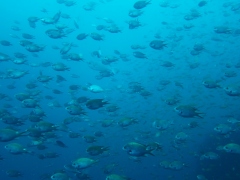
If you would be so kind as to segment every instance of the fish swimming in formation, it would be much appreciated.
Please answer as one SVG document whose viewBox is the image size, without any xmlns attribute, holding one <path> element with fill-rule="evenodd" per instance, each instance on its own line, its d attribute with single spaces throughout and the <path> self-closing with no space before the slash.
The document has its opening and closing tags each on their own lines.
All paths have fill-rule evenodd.
<svg viewBox="0 0 240 180">
<path fill-rule="evenodd" d="M 210 169 L 205 167 L 209 161 L 217 160 L 219 162 L 231 153 L 234 157 L 240 154 L 240 147 L 237 137 L 240 124 L 237 110 L 240 93 L 240 85 L 238 80 L 240 64 L 237 57 L 240 30 L 237 26 L 238 19 L 231 16 L 239 13 L 240 2 L 220 2 L 222 7 L 213 11 L 210 1 L 200 0 L 192 4 L 194 8 L 186 8 L 184 3 L 169 1 L 136 0 L 128 5 L 121 0 L 118 5 L 112 0 L 103 0 L 88 2 L 82 2 L 74 0 L 57 0 L 44 7 L 37 7 L 35 14 L 25 17 L 26 23 L 21 22 L 22 16 L 14 17 L 5 10 L 3 16 L 13 23 L 9 28 L 3 21 L 0 58 L 1 68 L 0 76 L 1 82 L 0 99 L 2 103 L 0 110 L 0 120 L 3 126 L 0 130 L 0 140 L 3 144 L 3 149 L 10 154 L 3 160 L 10 165 L 25 164 L 19 160 L 26 154 L 36 155 L 39 167 L 45 173 L 38 178 L 35 173 L 33 179 L 43 179 L 62 180 L 100 178 L 97 173 L 92 173 L 87 169 L 96 164 L 96 168 L 102 168 L 106 180 L 131 180 L 124 171 L 128 166 L 122 169 L 115 156 L 121 154 L 121 145 L 127 156 L 118 157 L 132 161 L 141 171 L 147 157 L 155 168 L 147 168 L 144 177 L 134 177 L 142 179 L 180 178 L 195 178 L 203 180 L 215 178 L 214 165 Z M 206 174 L 186 174 L 184 168 L 188 167 L 190 173 L 192 169 L 184 161 L 191 162 L 191 155 L 201 157 L 195 161 Z M 82 156 L 56 169 L 56 162 L 61 163 L 61 159 L 68 160 L 68 155 L 81 154 L 82 150 L 90 157 L 99 156 L 100 160 Z M 20 171 L 12 169 L 4 169 L 5 177 L 29 178 Z M 20 9 L 27 15 L 29 9 L 33 10 L 31 6 L 15 1 L 16 9 L 9 4 L 14 13 Z M 224 22 L 219 21 L 213 25 L 200 20 L 206 16 L 211 20 L 215 18 L 224 13 Z M 209 134 L 204 130 L 215 132 L 208 140 L 217 140 L 216 143 L 208 144 L 199 140 Z M 236 171 L 234 166 L 230 172 L 222 172 L 222 179 L 233 178 Z M 199 31 L 199 27 L 203 27 L 210 32 L 210 37 L 203 31 Z M 154 172 L 158 163 L 164 170 L 162 175 L 161 170 Z M 167 159 L 159 161 L 158 156 L 164 155 Z M 229 170 L 221 163 L 221 171 Z M 175 176 L 173 171 L 184 171 Z M 174 22 L 178 14 L 181 21 Z M 193 146 L 189 155 L 188 145 Z M 121 15 L 117 19 L 112 12 Z M 23 140 L 29 140 L 26 147 Z M 54 7 L 65 11 L 55 11 Z M 9 163 L 14 155 L 14 163 Z M 206 116 L 199 109 L 206 111 Z M 197 118 L 206 119 L 198 122 Z M 83 10 L 84 18 L 80 17 Z M 46 173 L 43 168 L 51 171 Z M 112 89 L 106 89 L 110 84 Z M 174 113 L 171 106 L 175 106 Z M 88 24 L 94 21 L 95 25 Z M 201 154 L 194 153 L 200 150 Z M 211 57 L 211 62 L 206 60 Z M 231 167 L 231 163 L 225 165 Z M 196 106 L 190 104 L 192 101 Z"/>
</svg>

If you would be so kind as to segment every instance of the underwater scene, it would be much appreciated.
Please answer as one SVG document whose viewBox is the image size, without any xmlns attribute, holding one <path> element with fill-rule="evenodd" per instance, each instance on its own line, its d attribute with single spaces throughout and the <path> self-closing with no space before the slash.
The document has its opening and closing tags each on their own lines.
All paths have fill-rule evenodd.
<svg viewBox="0 0 240 180">
<path fill-rule="evenodd" d="M 1 0 L 0 13 L 1 21 L 0 48 L 0 180 L 146 180 L 240 180 L 240 2 L 236 0 L 70 0 Z"/>
</svg>

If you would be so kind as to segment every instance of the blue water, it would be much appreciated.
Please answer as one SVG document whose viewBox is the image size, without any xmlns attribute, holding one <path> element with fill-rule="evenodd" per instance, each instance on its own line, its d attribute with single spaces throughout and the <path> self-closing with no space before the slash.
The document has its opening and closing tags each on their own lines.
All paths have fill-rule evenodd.
<svg viewBox="0 0 240 180">
<path fill-rule="evenodd" d="M 228 153 L 223 150 L 217 150 L 217 146 L 224 146 L 229 143 L 239 144 L 239 123 L 232 124 L 227 121 L 231 116 L 240 121 L 239 107 L 240 85 L 239 76 L 240 5 L 238 1 L 214 0 L 203 2 L 196 0 L 187 2 L 183 0 L 171 1 L 152 1 L 140 10 L 144 13 L 135 19 L 129 16 L 129 10 L 133 10 L 136 0 L 109 0 L 77 1 L 73 6 L 67 6 L 59 1 L 53 0 L 32 1 L 28 0 L 10 0 L 1 2 L 0 11 L 1 26 L 0 41 L 5 40 L 11 42 L 11 46 L 0 45 L 0 52 L 9 56 L 12 60 L 0 61 L 1 78 L 0 83 L 0 93 L 8 96 L 0 100 L 1 109 L 7 109 L 9 114 L 20 119 L 24 124 L 20 126 L 0 122 L 0 128 L 10 128 L 20 132 L 34 128 L 37 122 L 32 122 L 27 118 L 33 109 L 24 107 L 21 102 L 15 98 L 16 94 L 36 91 L 40 91 L 39 95 L 33 97 L 46 115 L 42 120 L 53 124 L 59 127 L 51 131 L 58 137 L 50 138 L 44 138 L 44 144 L 47 148 L 42 150 L 30 145 L 34 138 L 30 137 L 28 133 L 7 142 L 0 142 L 0 155 L 3 159 L 0 163 L 0 179 L 6 180 L 11 179 L 49 179 L 57 172 L 62 172 L 72 179 L 81 179 L 76 177 L 76 173 L 64 169 L 64 165 L 68 165 L 78 158 L 89 158 L 99 161 L 88 168 L 78 170 L 95 180 L 105 179 L 111 174 L 115 174 L 136 180 L 154 180 L 165 179 L 190 180 L 197 179 L 197 175 L 201 175 L 210 180 L 228 180 L 240 179 L 239 153 Z M 76 115 L 69 114 L 65 108 L 70 101 L 83 96 L 92 99 L 102 99 L 110 103 L 94 110 L 87 108 L 86 103 L 78 104 L 86 114 Z M 129 142 L 136 142 L 145 145 L 154 142 L 161 144 L 162 150 L 151 151 L 155 155 L 132 156 L 121 148 Z M 24 39 L 23 32 L 32 35 L 36 38 L 28 40 L 35 44 L 45 48 L 41 51 L 31 53 L 18 43 Z M 185 117 L 178 114 L 174 108 L 183 105 L 194 106 L 203 118 L 195 116 Z M 21 153 L 16 155 L 9 152 L 3 147 L 10 143 L 19 143 L 34 154 Z M 73 61 L 63 57 L 59 50 L 71 42 L 72 46 L 67 54 L 73 53 L 80 54 L 83 59 L 79 61 Z M 67 26 L 63 31 L 65 35 L 56 39 L 49 37 L 45 32 L 50 29 L 56 29 L 56 24 L 63 24 Z M 97 145 L 109 147 L 109 151 L 96 156 L 89 155 L 86 151 L 88 147 Z M 182 166 L 179 170 L 161 167 L 161 161 L 179 161 Z M 52 18 L 58 11 L 63 15 L 70 15 L 68 19 L 61 16 L 55 23 L 46 24 L 41 21 L 45 18 Z M 26 55 L 27 63 L 18 65 L 12 62 L 17 52 Z M 63 131 L 59 128 L 63 123 L 64 119 L 70 117 L 80 118 L 81 122 L 73 122 L 67 125 L 67 130 Z M 170 124 L 165 130 L 160 130 L 153 126 L 155 120 L 167 120 Z M 14 79 L 9 76 L 9 69 L 29 72 L 22 77 Z M 152 40 L 161 40 L 167 45 L 159 50 L 153 49 L 149 45 Z M 137 122 L 122 128 L 118 122 L 125 117 L 134 118 Z M 62 62 L 70 69 L 65 71 L 56 71 L 50 65 Z M 224 124 L 232 129 L 226 133 L 219 133 L 213 129 L 220 124 Z M 218 159 L 199 159 L 205 152 L 213 152 L 218 154 Z M 239 92 L 235 97 L 227 94 L 225 89 L 229 86 L 234 86 Z M 180 131 L 187 134 L 187 140 L 176 143 L 176 136 Z M 87 89 L 91 84 L 102 87 L 103 92 L 95 93 Z M 40 155 L 49 152 L 57 153 L 59 157 L 39 159 Z M 217 83 L 217 88 L 207 88 L 202 83 L 207 80 L 211 80 Z M 41 73 L 53 79 L 46 83 L 36 80 Z M 38 17 L 35 28 L 29 26 L 28 18 L 32 16 Z M 18 170 L 22 176 L 11 177 L 5 173 L 10 170 Z M 90 143 L 85 142 L 83 137 L 88 135 L 96 137 L 96 142 Z M 129 29 L 129 24 L 131 20 L 139 21 L 141 25 L 133 29 Z M 91 38 L 91 33 L 97 33 L 103 36 L 103 40 L 97 41 Z M 116 57 L 117 61 L 105 64 L 102 59 L 112 56 Z M 114 24 L 121 32 L 111 33 L 106 30 Z M 109 127 L 102 127 L 102 121 L 107 119 L 114 121 Z M 139 83 L 140 90 L 134 91 L 128 86 L 132 83 Z M 137 58 L 132 54 L 137 51 L 143 53 L 148 58 Z M 30 81 L 37 85 L 35 89 L 29 90 L 25 87 Z M 79 89 L 71 95 L 69 85 L 78 85 Z M 75 37 L 82 32 L 89 35 L 83 40 L 79 40 Z M 62 107 L 50 107 L 48 103 L 57 100 Z M 56 75 L 61 75 L 67 81 L 56 83 Z M 81 135 L 77 138 L 69 138 L 69 132 L 75 132 Z M 107 107 L 112 105 L 119 108 L 114 112 L 108 112 Z M 92 10 L 83 9 L 91 2 L 95 4 Z M 110 163 L 116 166 L 108 172 L 104 171 Z M 56 140 L 62 141 L 67 147 L 56 146 Z M 100 74 L 103 70 L 111 73 L 108 77 L 104 77 Z M 178 101 L 172 105 L 166 103 L 167 98 Z M 93 134 L 98 131 L 102 132 L 104 136 L 98 137 Z M 132 45 L 139 45 L 143 49 L 131 49 Z M 197 127 L 189 127 L 190 122 L 197 122 Z M 170 62 L 174 65 L 170 67 L 164 66 L 164 62 Z M 53 94 L 54 89 L 60 90 L 63 94 Z M 101 54 L 99 58 L 91 54 L 95 51 Z M 204 48 L 193 52 L 197 45 Z M 98 25 L 103 25 L 105 29 L 97 30 Z M 49 62 L 50 66 L 42 67 L 44 62 Z M 44 96 L 52 96 L 54 100 L 49 100 Z M 168 85 L 163 85 L 163 81 L 169 81 Z M 12 83 L 16 88 L 8 89 Z M 75 31 L 69 33 L 65 31 L 70 29 Z M 40 135 L 37 140 L 42 139 L 44 135 Z M 149 93 L 144 97 L 143 92 Z M 53 49 L 55 45 L 60 49 Z M 223 29 L 220 33 L 217 28 Z M 9 103 L 12 107 L 6 108 Z M 13 30 L 18 27 L 19 31 Z M 120 52 L 121 56 L 115 52 Z"/>
</svg>

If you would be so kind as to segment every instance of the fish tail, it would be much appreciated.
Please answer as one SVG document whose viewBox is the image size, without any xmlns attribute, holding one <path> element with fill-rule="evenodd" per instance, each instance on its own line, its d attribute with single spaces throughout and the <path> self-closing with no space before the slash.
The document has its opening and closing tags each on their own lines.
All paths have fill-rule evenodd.
<svg viewBox="0 0 240 180">
<path fill-rule="evenodd" d="M 204 115 L 204 113 L 200 113 L 196 115 L 198 116 L 197 117 L 201 118 L 201 119 L 205 118 L 201 115 Z"/>
<path fill-rule="evenodd" d="M 146 153 L 149 154 L 151 154 L 149 155 L 156 156 L 151 152 L 154 150 L 150 150 Z"/>
</svg>

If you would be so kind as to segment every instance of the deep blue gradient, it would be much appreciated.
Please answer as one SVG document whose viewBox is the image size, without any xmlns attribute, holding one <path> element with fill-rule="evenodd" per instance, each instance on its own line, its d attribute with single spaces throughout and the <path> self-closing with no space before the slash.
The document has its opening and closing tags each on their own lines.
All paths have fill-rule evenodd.
<svg viewBox="0 0 240 180">
<path fill-rule="evenodd" d="M 238 1 L 214 0 L 199 4 L 200 0 L 182 0 L 170 1 L 153 0 L 140 11 L 144 13 L 135 19 L 128 15 L 136 0 L 99 0 L 85 1 L 75 0 L 76 4 L 69 7 L 54 0 L 6 0 L 1 2 L 0 9 L 1 28 L 0 35 L 0 41 L 5 40 L 9 41 L 13 46 L 5 46 L 0 44 L 0 52 L 12 57 L 9 61 L 0 61 L 0 93 L 8 95 L 0 101 L 0 108 L 8 110 L 11 115 L 21 119 L 23 126 L 17 126 L 0 122 L 0 129 L 9 127 L 21 132 L 34 127 L 37 122 L 32 122 L 27 118 L 33 109 L 24 107 L 21 102 L 14 97 L 17 93 L 40 91 L 39 95 L 32 97 L 44 111 L 46 115 L 42 120 L 58 126 L 57 130 L 52 131 L 58 136 L 54 138 L 41 137 L 34 139 L 27 134 L 7 142 L 0 142 L 0 156 L 4 158 L 0 163 L 0 180 L 14 179 L 6 175 L 7 170 L 19 170 L 23 175 L 15 179 L 31 180 L 50 179 L 54 173 L 63 171 L 73 180 L 78 179 L 74 172 L 66 171 L 63 165 L 69 165 L 76 159 L 82 157 L 91 158 L 100 162 L 80 171 L 89 175 L 92 180 L 104 180 L 110 174 L 116 174 L 136 180 L 156 180 L 163 179 L 190 180 L 197 179 L 197 175 L 203 175 L 210 180 L 217 179 L 226 180 L 240 179 L 240 153 L 232 154 L 216 148 L 231 143 L 240 144 L 239 135 L 240 124 L 227 122 L 230 116 L 240 121 L 240 83 L 239 74 L 240 52 L 240 6 Z M 68 102 L 82 96 L 92 99 L 103 99 L 109 103 L 103 107 L 95 110 L 88 109 L 84 103 L 79 104 L 85 113 L 78 116 L 69 114 L 65 108 Z M 138 157 L 129 155 L 121 147 L 130 142 L 136 142 L 146 145 L 153 142 L 157 142 L 162 146 L 162 150 L 152 151 L 154 156 L 149 155 Z M 27 33 L 36 37 L 29 40 L 40 46 L 45 46 L 43 51 L 31 53 L 20 45 L 23 33 Z M 53 39 L 46 35 L 45 30 L 54 29 L 56 24 L 63 24 L 74 31 L 61 38 Z M 186 105 L 197 108 L 197 112 L 203 117 L 183 117 L 176 112 L 174 108 L 182 105 Z M 21 144 L 35 154 L 28 154 L 24 153 L 16 155 L 9 153 L 3 146 L 13 142 Z M 80 62 L 62 58 L 60 50 L 63 46 L 70 43 L 73 45 L 68 53 L 78 53 L 84 58 Z M 97 156 L 91 156 L 86 152 L 87 148 L 94 145 L 109 146 L 109 151 Z M 44 24 L 40 19 L 52 17 L 58 12 L 69 15 L 69 19 L 61 17 L 55 24 Z M 159 166 L 161 161 L 180 161 L 183 167 L 178 170 Z M 46 62 L 64 64 L 70 69 L 65 71 L 56 71 L 50 66 L 44 68 L 41 64 Z M 27 63 L 19 65 L 12 62 L 16 52 L 26 54 Z M 13 79 L 7 75 L 10 69 L 29 72 L 21 78 Z M 160 50 L 153 49 L 149 45 L 152 40 L 161 40 L 167 45 Z M 77 117 L 81 121 L 68 124 L 66 131 L 60 130 L 65 118 Z M 121 31 L 117 33 L 111 33 L 106 30 L 97 30 L 97 25 L 102 25 L 106 28 L 115 24 Z M 170 123 L 165 130 L 159 130 L 152 124 L 158 120 L 165 120 Z M 137 123 L 133 123 L 126 127 L 121 127 L 118 122 L 125 117 L 135 119 Z M 95 137 L 97 142 L 89 143 L 84 141 L 84 136 L 92 136 L 99 131 L 103 133 L 103 137 Z M 33 140 L 42 139 L 47 149 L 41 150 L 34 146 L 30 146 Z M 224 124 L 232 129 L 228 132 L 223 134 L 213 129 L 220 124 Z M 215 160 L 200 158 L 206 152 L 216 152 L 219 157 Z M 229 86 L 237 87 L 239 95 L 231 96 L 224 90 Z M 47 83 L 38 82 L 37 78 L 41 73 L 53 78 Z M 49 152 L 57 153 L 60 157 L 40 159 L 39 155 Z M 176 135 L 180 132 L 184 132 L 188 136 L 185 141 L 176 143 Z M 91 84 L 100 86 L 104 92 L 94 93 L 87 89 Z M 28 19 L 32 16 L 39 17 L 35 29 L 29 26 Z M 217 83 L 219 87 L 207 88 L 202 84 L 206 79 Z M 129 29 L 129 21 L 136 19 L 142 25 L 134 29 Z M 133 92 L 129 84 L 138 82 L 143 90 Z M 118 60 L 109 64 L 102 63 L 103 59 L 114 55 Z M 87 11 L 83 7 L 90 2 L 94 2 L 97 6 L 91 11 Z M 90 37 L 91 33 L 98 33 L 103 36 L 103 40 L 97 41 Z M 113 120 L 112 126 L 102 127 L 102 121 L 107 119 Z M 104 168 L 110 164 L 117 164 L 110 173 L 104 172 Z M 28 90 L 25 85 L 32 81 L 38 86 L 32 90 Z M 137 58 L 132 54 L 136 51 L 144 53 L 147 58 Z M 86 39 L 80 41 L 76 38 L 79 33 L 89 34 Z M 99 77 L 100 71 L 107 71 L 113 73 L 108 77 Z M 79 90 L 71 94 L 69 85 L 79 85 Z M 106 107 L 113 105 L 119 108 L 116 112 L 108 112 Z M 61 75 L 67 81 L 56 83 L 56 75 Z M 62 107 L 49 107 L 51 101 L 57 101 Z M 81 135 L 77 138 L 69 138 L 69 132 L 75 132 Z M 68 146 L 63 148 L 56 145 L 56 139 L 61 141 Z M 204 48 L 195 54 L 193 50 L 198 44 Z M 192 13 L 198 14 L 191 21 L 185 17 Z M 170 98 L 178 101 L 172 105 L 165 103 Z M 95 50 L 101 53 L 101 58 L 91 55 Z M 132 45 L 140 45 L 143 49 L 132 49 Z M 164 62 L 170 62 L 174 65 L 170 67 L 164 66 Z M 63 94 L 53 94 L 54 89 L 60 90 Z M 225 28 L 223 32 L 215 32 L 218 27 Z M 196 127 L 188 126 L 191 122 L 197 123 Z M 54 100 L 49 100 L 44 96 L 52 96 Z M 15 89 L 8 89 L 10 84 L 14 85 Z M 169 81 L 168 85 L 163 85 L 163 81 Z M 11 104 L 12 108 L 6 108 L 6 104 Z M 13 30 L 13 27 L 19 27 L 19 31 Z M 144 97 L 143 92 L 150 93 Z M 116 54 L 116 50 L 123 55 Z M 77 22 L 78 28 L 73 24 Z"/>
</svg>

